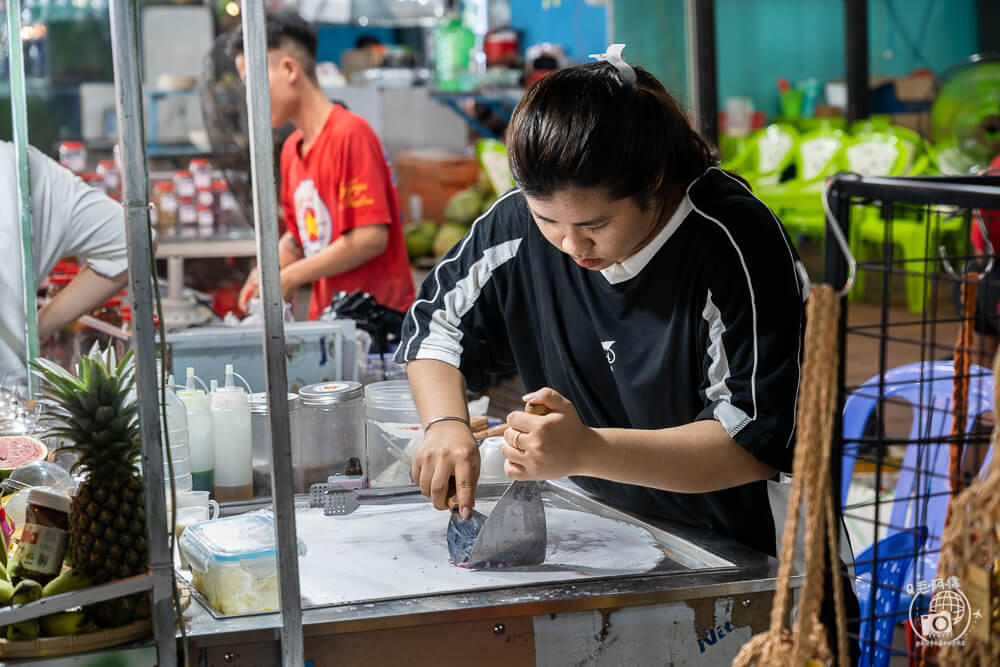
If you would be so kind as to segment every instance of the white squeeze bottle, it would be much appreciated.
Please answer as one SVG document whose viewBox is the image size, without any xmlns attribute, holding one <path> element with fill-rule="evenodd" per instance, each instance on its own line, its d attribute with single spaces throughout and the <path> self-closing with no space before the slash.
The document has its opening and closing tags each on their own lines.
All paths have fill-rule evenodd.
<svg viewBox="0 0 1000 667">
<path fill-rule="evenodd" d="M 212 416 L 209 397 L 204 382 L 195 375 L 193 367 L 186 367 L 186 386 L 178 390 L 177 395 L 185 404 L 187 416 L 191 469 L 193 481 L 193 489 L 197 491 L 213 491 L 214 445 L 212 434 Z M 204 389 L 200 389 L 195 386 L 196 379 Z"/>
<path fill-rule="evenodd" d="M 170 455 L 173 468 L 174 483 L 177 491 L 191 490 L 192 486 L 189 465 L 189 444 L 186 411 L 183 403 L 171 389 L 172 376 L 168 376 L 167 387 L 163 388 L 160 369 L 160 360 L 157 360 L 157 397 L 162 408 L 162 395 L 159 390 L 165 390 L 166 422 L 164 423 L 161 415 L 161 438 L 163 442 L 163 473 L 165 485 L 169 489 L 171 472 L 168 466 L 166 444 L 169 436 Z"/>
<path fill-rule="evenodd" d="M 253 498 L 251 416 L 247 392 L 234 384 L 234 375 L 246 383 L 245 379 L 233 372 L 233 365 L 227 363 L 225 384 L 211 392 L 211 407 L 214 466 L 214 498 L 219 502 L 235 500 L 248 500 Z"/>
</svg>

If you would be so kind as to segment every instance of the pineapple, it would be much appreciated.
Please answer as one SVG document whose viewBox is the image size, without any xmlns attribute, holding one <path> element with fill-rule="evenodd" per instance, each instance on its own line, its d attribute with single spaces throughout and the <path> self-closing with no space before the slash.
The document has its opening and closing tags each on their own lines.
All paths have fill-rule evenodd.
<svg viewBox="0 0 1000 667">
<path fill-rule="evenodd" d="M 80 456 L 77 465 L 87 471 L 88 477 L 80 486 L 73 500 L 69 516 L 67 556 L 74 566 L 96 584 L 145 573 L 149 568 L 143 482 L 135 464 L 141 453 L 137 402 L 127 395 L 136 381 L 130 351 L 116 365 L 114 352 L 110 347 L 102 353 L 95 346 L 89 356 L 79 358 L 77 376 L 49 361 L 40 358 L 34 362 L 34 372 L 46 382 L 45 402 L 51 410 L 54 426 L 48 434 L 72 442 L 71 450 Z M 96 604 L 86 611 L 101 627 L 116 627 L 150 615 L 149 593 L 142 593 Z"/>
</svg>

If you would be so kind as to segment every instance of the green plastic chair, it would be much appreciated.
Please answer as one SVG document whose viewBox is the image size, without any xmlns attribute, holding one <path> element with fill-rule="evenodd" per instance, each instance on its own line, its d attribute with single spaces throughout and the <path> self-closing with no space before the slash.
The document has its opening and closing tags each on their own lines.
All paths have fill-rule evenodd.
<svg viewBox="0 0 1000 667">
<path fill-rule="evenodd" d="M 719 147 L 721 162 L 720 167 L 725 170 L 739 173 L 745 170 L 745 166 L 751 155 L 751 138 L 746 136 L 742 137 L 736 137 L 731 135 L 723 134 L 719 136 Z"/>
<path fill-rule="evenodd" d="M 931 171 L 931 167 L 927 142 L 918 133 L 906 128 L 890 125 L 884 132 L 896 137 L 906 145 L 910 152 L 910 158 L 903 172 L 906 176 L 924 175 Z"/>
<path fill-rule="evenodd" d="M 849 127 L 849 133 L 853 136 L 875 132 L 886 132 L 892 127 L 891 116 L 884 114 L 875 114 L 865 118 L 856 120 L 851 123 Z"/>
<path fill-rule="evenodd" d="M 840 170 L 840 156 L 846 137 L 844 131 L 828 126 L 824 126 L 801 137 L 795 151 L 796 177 L 783 183 L 761 186 L 757 193 L 778 215 L 790 235 L 825 239 L 825 215 L 821 200 L 826 178 Z"/>
<path fill-rule="evenodd" d="M 896 205 L 893 209 L 890 238 L 894 251 L 903 261 L 903 268 L 909 272 L 904 281 L 908 309 L 915 313 L 923 313 L 927 273 L 938 269 L 937 248 L 947 236 L 961 235 L 964 226 L 962 219 L 938 210 Z M 927 172 L 929 163 L 922 137 L 907 129 L 891 126 L 882 132 L 867 132 L 851 139 L 845 147 L 843 155 L 844 168 L 864 176 L 910 176 Z M 882 211 L 870 206 L 859 207 L 850 231 L 851 250 L 859 262 L 876 257 L 881 253 L 886 232 Z M 861 299 L 864 293 L 865 271 L 859 271 L 850 299 Z M 930 266 L 923 265 L 930 259 Z"/>
<path fill-rule="evenodd" d="M 747 153 L 739 172 L 752 186 L 755 191 L 760 187 L 779 183 L 782 174 L 792 162 L 798 141 L 798 133 L 792 125 L 774 123 L 753 133 L 747 141 Z"/>
</svg>

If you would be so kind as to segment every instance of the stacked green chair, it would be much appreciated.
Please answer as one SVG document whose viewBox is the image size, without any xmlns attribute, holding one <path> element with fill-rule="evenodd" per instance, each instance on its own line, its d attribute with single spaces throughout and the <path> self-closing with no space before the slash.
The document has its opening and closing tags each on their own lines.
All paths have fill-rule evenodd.
<svg viewBox="0 0 1000 667">
<path fill-rule="evenodd" d="M 751 153 L 750 147 L 751 143 L 751 137 L 737 137 L 725 134 L 721 134 L 719 138 L 719 149 L 721 161 L 720 167 L 728 171 L 737 172 L 743 172 Z"/>
<path fill-rule="evenodd" d="M 825 216 L 821 199 L 827 177 L 840 170 L 839 160 L 846 136 L 843 131 L 831 126 L 823 126 L 800 137 L 795 153 L 796 177 L 786 182 L 773 185 L 765 184 L 758 188 L 758 195 L 776 212 L 792 237 L 804 236 L 817 238 L 822 241 L 825 237 Z"/>
<path fill-rule="evenodd" d="M 778 184 L 783 173 L 792 162 L 798 139 L 798 132 L 791 125 L 775 123 L 753 133 L 746 141 L 744 156 L 737 170 L 752 186 L 755 190 L 766 185 Z M 727 163 L 723 163 L 724 168 L 728 168 Z"/>
<path fill-rule="evenodd" d="M 961 233 L 962 223 L 961 218 L 953 218 L 932 209 L 895 206 L 892 210 L 893 218 L 889 232 L 893 250 L 903 260 L 902 267 L 908 272 L 905 279 L 907 309 L 915 313 L 923 313 L 924 297 L 927 286 L 924 262 L 935 256 L 943 235 Z M 889 127 L 884 131 L 862 132 L 846 142 L 841 159 L 844 169 L 865 176 L 906 176 L 918 174 L 927 169 L 928 162 L 922 138 L 904 128 Z M 850 231 L 851 251 L 860 263 L 881 253 L 886 233 L 886 222 L 883 218 L 883 212 L 871 206 L 857 208 Z M 864 293 L 864 271 L 860 271 L 850 298 L 858 300 Z M 937 262 L 930 260 L 936 270 Z"/>
<path fill-rule="evenodd" d="M 913 176 L 927 174 L 932 171 L 929 157 L 928 144 L 920 135 L 909 129 L 897 126 L 889 126 L 885 132 L 898 138 L 907 148 L 910 152 L 910 158 L 902 175 Z"/>
</svg>

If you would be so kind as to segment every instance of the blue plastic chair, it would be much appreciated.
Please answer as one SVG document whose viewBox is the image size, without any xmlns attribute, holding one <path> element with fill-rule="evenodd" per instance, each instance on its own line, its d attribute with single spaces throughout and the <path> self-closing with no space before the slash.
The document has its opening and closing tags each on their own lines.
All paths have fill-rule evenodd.
<svg viewBox="0 0 1000 667">
<path fill-rule="evenodd" d="M 887 537 L 917 526 L 926 526 L 927 536 L 924 552 L 915 559 L 905 576 L 907 581 L 929 581 L 936 576 L 941 536 L 943 532 L 951 488 L 949 465 L 950 448 L 947 444 L 952 418 L 951 412 L 953 365 L 948 361 L 913 363 L 885 372 L 883 398 L 898 397 L 908 400 L 915 408 L 910 440 L 914 443 L 907 446 L 898 479 L 887 528 Z M 844 403 L 844 449 L 841 496 L 845 505 L 859 445 L 858 441 L 862 436 L 866 423 L 876 406 L 878 395 L 878 375 L 863 383 Z M 992 409 L 993 379 L 986 369 L 974 364 L 970 368 L 969 408 L 966 429 L 971 429 L 977 416 Z M 911 596 L 901 593 L 899 600 L 898 615 L 906 616 Z M 993 451 L 988 451 L 985 460 L 989 461 Z"/>
<path fill-rule="evenodd" d="M 871 574 L 874 557 L 874 545 L 857 556 L 855 566 L 856 578 L 856 590 L 859 601 L 861 616 L 859 627 L 860 654 L 859 667 L 887 667 L 892 653 L 893 638 L 903 586 L 915 555 L 921 550 L 927 538 L 927 527 L 921 526 L 915 529 L 896 533 L 878 542 L 878 563 L 875 580 L 875 604 L 874 615 L 869 615 L 873 587 Z"/>
<path fill-rule="evenodd" d="M 949 361 L 918 362 L 898 367 L 885 373 L 883 398 L 898 397 L 909 401 L 914 407 L 914 416 L 910 436 L 911 441 L 936 439 L 943 444 L 951 429 L 951 404 L 953 389 L 953 364 Z M 879 376 L 874 376 L 857 388 L 845 401 L 843 417 L 843 431 L 844 447 L 841 478 L 841 501 L 846 505 L 848 492 L 864 430 L 869 418 L 875 410 L 879 396 Z M 936 476 L 931 472 L 938 469 L 939 455 L 947 462 L 948 447 L 940 444 L 909 446 L 897 486 L 897 497 L 903 498 L 926 495 L 928 489 L 914 488 L 914 471 L 921 470 L 920 482 L 926 483 Z M 967 429 L 972 428 L 975 417 L 992 409 L 993 380 L 988 370 L 974 364 L 970 366 L 969 415 Z M 892 526 L 904 527 L 908 507 L 901 502 L 893 505 Z"/>
</svg>

